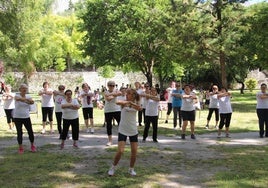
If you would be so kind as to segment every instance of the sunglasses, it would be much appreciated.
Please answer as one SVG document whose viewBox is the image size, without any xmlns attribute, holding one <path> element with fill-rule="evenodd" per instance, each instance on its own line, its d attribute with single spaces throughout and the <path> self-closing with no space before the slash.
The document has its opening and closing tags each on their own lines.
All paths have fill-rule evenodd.
<svg viewBox="0 0 268 188">
<path fill-rule="evenodd" d="M 144 87 L 148 87 L 150 86 L 146 86 Z"/>
<path fill-rule="evenodd" d="M 115 87 L 115 85 L 107 85 L 111 87 Z"/>
</svg>

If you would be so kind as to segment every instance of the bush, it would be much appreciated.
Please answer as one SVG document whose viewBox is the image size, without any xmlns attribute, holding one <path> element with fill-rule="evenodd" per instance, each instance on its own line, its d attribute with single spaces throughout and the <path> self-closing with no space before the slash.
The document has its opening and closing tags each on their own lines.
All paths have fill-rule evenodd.
<svg viewBox="0 0 268 188">
<path fill-rule="evenodd" d="M 247 79 L 245 82 L 246 88 L 250 90 L 250 92 L 252 92 L 254 88 L 255 89 L 257 85 L 257 80 L 253 78 L 249 78 L 251 79 Z"/>
</svg>

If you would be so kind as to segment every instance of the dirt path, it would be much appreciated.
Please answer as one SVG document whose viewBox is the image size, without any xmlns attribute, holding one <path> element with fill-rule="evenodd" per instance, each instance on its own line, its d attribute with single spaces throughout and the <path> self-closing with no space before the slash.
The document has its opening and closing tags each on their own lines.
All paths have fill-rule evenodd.
<svg viewBox="0 0 268 188">
<path fill-rule="evenodd" d="M 162 151 L 167 150 L 167 148 L 171 148 L 170 152 L 179 151 L 183 156 L 183 161 L 178 167 L 175 163 L 175 166 L 169 165 L 172 173 L 164 177 L 160 177 L 158 180 L 159 185 L 166 187 L 193 187 L 195 188 L 202 187 L 202 180 L 211 177 L 216 171 L 225 170 L 223 166 L 210 168 L 209 162 L 204 164 L 203 160 L 216 160 L 222 158 L 221 154 L 215 152 L 210 146 L 225 145 L 232 146 L 255 145 L 267 145 L 268 139 L 260 139 L 257 132 L 249 132 L 243 133 L 231 134 L 231 138 L 223 138 L 219 139 L 216 137 L 216 133 L 197 135 L 197 139 L 193 140 L 186 136 L 186 140 L 182 140 L 177 136 L 159 136 L 159 143 L 155 143 L 149 140 L 145 143 L 140 143 L 138 147 L 155 147 Z M 90 134 L 83 132 L 80 133 L 79 150 L 72 150 L 72 141 L 67 139 L 66 143 L 65 152 L 80 152 L 91 160 L 95 160 L 96 156 L 103 154 L 107 154 L 106 145 L 107 137 L 104 128 L 96 130 L 95 134 Z M 35 142 L 38 148 L 42 151 L 42 146 L 49 144 L 54 145 L 58 147 L 53 147 L 55 152 L 59 152 L 59 145 L 60 141 L 57 134 L 49 134 L 43 135 L 39 134 L 35 134 Z M 4 148 L 17 144 L 15 133 L 14 136 L 11 140 L 0 140 L 0 156 Z M 157 156 L 149 163 L 164 164 L 169 162 L 168 154 L 164 156 Z M 82 166 L 86 164 L 78 164 L 77 169 L 81 172 L 86 171 L 88 174 L 88 168 Z M 30 145 L 26 133 L 24 136 L 24 145 Z M 143 163 L 140 158 L 137 162 L 138 166 Z M 97 170 L 97 166 L 91 170 L 93 172 Z M 116 131 L 114 130 L 114 135 L 116 135 Z"/>
</svg>

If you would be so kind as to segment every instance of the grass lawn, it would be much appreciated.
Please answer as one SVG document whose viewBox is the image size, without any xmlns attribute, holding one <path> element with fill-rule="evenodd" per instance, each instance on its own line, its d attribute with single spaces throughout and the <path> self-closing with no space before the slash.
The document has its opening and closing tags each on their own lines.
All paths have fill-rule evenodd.
<svg viewBox="0 0 268 188">
<path fill-rule="evenodd" d="M 28 152 L 21 155 L 16 154 L 17 145 L 11 145 L 2 149 L 2 142 L 14 139 L 14 134 L 7 131 L 7 126 L 4 117 L 0 119 L 0 145 L 1 149 L 0 154 L 0 187 L 106 187 L 165 187 L 158 183 L 161 180 L 165 179 L 165 176 L 172 173 L 174 167 L 190 169 L 196 168 L 197 164 L 203 165 L 210 168 L 224 167 L 224 170 L 212 174 L 211 176 L 201 180 L 200 187 L 267 187 L 268 178 L 268 146 L 249 146 L 234 147 L 220 145 L 210 146 L 210 149 L 221 154 L 221 158 L 193 160 L 188 160 L 185 156 L 183 152 L 172 148 L 165 148 L 161 150 L 157 147 L 139 147 L 139 158 L 142 159 L 142 164 L 137 165 L 139 175 L 136 177 L 131 177 L 124 173 L 120 173 L 120 168 L 117 176 L 112 178 L 107 176 L 107 161 L 111 161 L 117 147 L 107 147 L 101 156 L 96 153 L 91 154 L 72 152 L 56 152 L 52 150 L 53 145 L 44 145 L 41 151 L 34 154 Z M 255 95 L 256 92 L 251 93 L 246 91 L 245 95 L 240 95 L 237 91 L 233 91 L 232 105 L 234 110 L 231 123 L 230 133 L 246 132 L 251 131 L 258 131 L 258 124 L 255 109 L 256 102 Z M 170 117 L 169 124 L 165 124 L 165 112 L 161 112 L 159 120 L 159 130 L 158 134 L 172 137 L 180 132 L 174 133 L 172 122 L 172 117 Z M 206 122 L 207 110 L 197 111 L 196 126 L 196 134 L 199 135 L 211 132 L 216 132 L 215 129 L 204 130 Z M 41 128 L 41 112 L 39 109 L 39 113 L 31 115 L 33 126 L 35 132 L 40 132 Z M 103 110 L 94 109 L 94 119 L 97 129 L 102 129 L 103 119 Z M 128 146 L 124 154 L 124 159 L 128 159 L 130 154 Z M 84 128 L 82 115 L 80 117 L 81 128 Z M 86 166 L 92 166 L 92 171 L 88 173 Z M 214 116 L 213 114 L 210 125 L 214 125 Z M 140 134 L 143 132 L 143 127 L 139 127 Z M 155 161 L 155 165 L 149 165 L 151 161 Z M 180 174 L 176 174 L 174 178 L 178 178 Z M 186 165 L 183 168 L 182 163 Z M 28 140 L 23 141 L 28 143 Z M 129 161 L 125 160 L 126 164 Z"/>
</svg>

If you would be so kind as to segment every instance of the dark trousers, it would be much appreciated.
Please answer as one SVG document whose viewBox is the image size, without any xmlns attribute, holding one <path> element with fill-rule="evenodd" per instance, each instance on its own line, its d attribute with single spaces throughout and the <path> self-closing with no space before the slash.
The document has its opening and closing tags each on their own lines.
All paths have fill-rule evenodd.
<svg viewBox="0 0 268 188">
<path fill-rule="evenodd" d="M 158 116 L 146 116 L 145 122 L 145 126 L 143 136 L 143 140 L 147 140 L 146 139 L 148 136 L 149 129 L 150 127 L 151 122 L 152 124 L 153 129 L 153 133 L 152 137 L 154 141 L 157 140 L 157 136 L 158 122 Z"/>
<path fill-rule="evenodd" d="M 259 133 L 261 137 L 264 135 L 264 124 L 265 126 L 265 136 L 268 137 L 268 109 L 257 109 L 257 114 L 259 121 Z"/>
<path fill-rule="evenodd" d="M 168 103 L 167 106 L 168 104 L 167 108 L 168 107 L 167 111 L 167 115 L 171 115 L 170 114 L 172 110 L 172 103 Z"/>
<path fill-rule="evenodd" d="M 219 129 L 222 129 L 225 124 L 225 127 L 229 127 L 230 125 L 232 113 L 222 113 L 221 112 L 220 117 Z"/>
<path fill-rule="evenodd" d="M 62 112 L 55 112 L 56 119 L 57 123 L 57 128 L 60 135 L 62 132 L 62 125 L 61 127 L 62 123 Z"/>
<path fill-rule="evenodd" d="M 182 107 L 173 107 L 173 121 L 174 129 L 177 125 L 177 118 L 179 118 L 179 125 L 181 128 L 182 123 L 181 108 Z"/>
<path fill-rule="evenodd" d="M 79 136 L 79 118 L 75 118 L 77 119 L 70 119 L 72 120 L 67 119 L 63 119 L 63 129 L 62 134 L 61 136 L 62 140 L 66 140 L 67 135 L 68 135 L 69 128 L 71 125 L 72 129 L 72 139 L 74 140 L 78 140 Z"/>
<path fill-rule="evenodd" d="M 23 127 L 23 124 L 26 129 L 27 130 L 30 142 L 33 143 L 34 141 L 34 136 L 32 126 L 31 119 L 29 118 L 14 118 L 14 122 L 17 130 L 17 138 L 18 144 L 20 144 L 21 145 L 23 140 L 23 136 L 22 125 Z"/>
<path fill-rule="evenodd" d="M 13 109 L 4 109 L 6 115 L 7 123 L 9 123 L 13 122 Z"/>
<path fill-rule="evenodd" d="M 143 111 L 142 113 L 142 111 L 138 111 L 138 122 L 140 126 L 142 122 Z"/>
<path fill-rule="evenodd" d="M 115 112 L 111 112 L 105 113 L 105 118 L 107 125 L 106 124 L 107 134 L 108 136 L 112 135 L 112 120 L 115 119 L 119 125 L 120 121 L 121 115 L 121 112 L 119 111 Z"/>
<path fill-rule="evenodd" d="M 53 113 L 54 107 L 42 107 L 42 118 L 43 122 L 46 122 L 47 120 L 47 116 L 48 118 L 48 119 L 50 122 L 53 121 Z"/>
<path fill-rule="evenodd" d="M 213 112 L 215 112 L 215 120 L 218 121 L 219 121 L 219 109 L 217 108 L 209 108 L 209 113 L 207 117 L 207 119 L 209 122 L 212 116 Z"/>
</svg>

